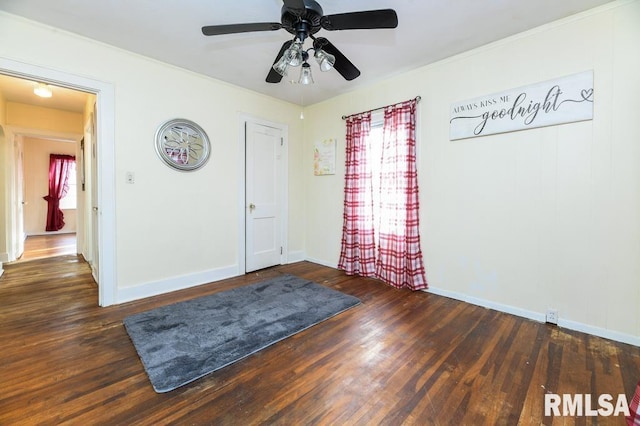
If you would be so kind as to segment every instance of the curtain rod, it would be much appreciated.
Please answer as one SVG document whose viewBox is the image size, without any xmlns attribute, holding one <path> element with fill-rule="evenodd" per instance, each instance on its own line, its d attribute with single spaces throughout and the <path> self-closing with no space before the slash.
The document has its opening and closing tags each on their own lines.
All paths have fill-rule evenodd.
<svg viewBox="0 0 640 426">
<path fill-rule="evenodd" d="M 396 105 L 403 103 L 404 102 L 398 102 L 398 103 L 380 107 L 357 113 L 349 115 L 350 116 L 344 115 L 342 116 L 342 120 L 346 120 L 347 118 L 352 116 L 355 115 L 367 113 L 377 111 L 386 108 L 387 106 L 391 106 Z M 420 97 L 419 95 L 414 98 L 415 99 L 417 103 L 419 103 L 421 99 L 421 95 Z"/>
</svg>

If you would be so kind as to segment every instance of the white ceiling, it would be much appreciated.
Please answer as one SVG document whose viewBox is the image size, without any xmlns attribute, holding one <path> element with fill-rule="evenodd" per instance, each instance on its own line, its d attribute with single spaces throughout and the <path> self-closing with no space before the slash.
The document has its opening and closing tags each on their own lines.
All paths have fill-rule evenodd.
<svg viewBox="0 0 640 426">
<path fill-rule="evenodd" d="M 361 76 L 350 82 L 346 81 L 334 70 L 322 74 L 315 63 L 311 63 L 315 84 L 303 87 L 289 82 L 292 77 L 297 79 L 297 68 L 279 84 L 266 83 L 265 78 L 282 44 L 292 37 L 285 30 L 206 37 L 201 34 L 201 26 L 250 22 L 280 22 L 281 0 L 183 0 L 179 1 L 145 0 L 0 0 L 0 9 L 14 14 L 172 64 L 239 86 L 298 104 L 309 105 L 378 81 L 567 16 L 604 4 L 612 0 L 333 0 L 318 0 L 326 14 L 389 8 L 396 9 L 400 26 L 395 29 L 357 30 L 331 32 L 322 30 L 317 34 L 327 38 L 361 70 Z"/>
</svg>

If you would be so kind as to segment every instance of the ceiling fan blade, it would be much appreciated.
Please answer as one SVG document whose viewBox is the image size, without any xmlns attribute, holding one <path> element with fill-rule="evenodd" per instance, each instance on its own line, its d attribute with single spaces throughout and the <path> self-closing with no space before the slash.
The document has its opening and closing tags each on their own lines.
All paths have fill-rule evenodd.
<svg viewBox="0 0 640 426">
<path fill-rule="evenodd" d="M 395 28 L 398 26 L 398 20 L 396 12 L 392 9 L 375 10 L 328 15 L 323 16 L 321 20 L 321 26 L 326 30 L 332 31 L 337 30 L 366 29 Z"/>
<path fill-rule="evenodd" d="M 290 11 L 293 14 L 297 16 L 301 16 L 305 11 L 306 9 L 305 5 L 304 0 L 284 0 L 284 7 Z"/>
<path fill-rule="evenodd" d="M 278 83 L 282 80 L 283 76 L 273 69 L 273 66 L 272 66 L 266 78 L 266 82 L 271 83 Z M 286 50 L 290 47 L 294 40 L 287 40 L 282 46 L 280 50 L 273 63 L 274 66 L 280 59 L 283 55 Z"/>
<path fill-rule="evenodd" d="M 269 31 L 274 31 L 282 28 L 282 23 L 245 23 L 243 24 L 238 24 L 216 25 L 202 27 L 202 33 L 206 36 L 208 36 L 241 33 L 246 32 Z"/>
<path fill-rule="evenodd" d="M 324 37 L 317 37 L 314 41 L 314 48 L 320 48 L 326 52 L 335 56 L 335 63 L 333 68 L 347 80 L 350 81 L 358 77 L 361 73 L 336 47 Z"/>
</svg>

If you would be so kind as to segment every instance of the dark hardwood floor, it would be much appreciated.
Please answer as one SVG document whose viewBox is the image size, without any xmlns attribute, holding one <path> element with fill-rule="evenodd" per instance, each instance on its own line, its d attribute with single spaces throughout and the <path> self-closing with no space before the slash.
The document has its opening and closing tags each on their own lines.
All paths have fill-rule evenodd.
<svg viewBox="0 0 640 426">
<path fill-rule="evenodd" d="M 542 324 L 423 292 L 399 291 L 374 280 L 346 276 L 340 271 L 306 262 L 276 267 L 256 273 L 148 299 L 104 308 L 97 307 L 97 291 L 88 266 L 79 256 L 71 255 L 6 265 L 0 284 L 0 425 L 63 424 L 153 425 L 164 424 L 206 425 L 211 424 L 356 425 L 455 425 L 624 424 L 623 418 L 544 418 L 544 393 L 632 394 L 640 375 L 640 348 Z M 225 368 L 169 393 L 155 394 L 122 323 L 124 317 L 162 305 L 248 284 L 285 273 L 297 275 L 361 298 L 362 304 Z"/>
<path fill-rule="evenodd" d="M 20 262 L 27 261 L 55 256 L 73 254 L 77 253 L 76 233 L 65 233 L 63 234 L 56 234 L 36 235 L 28 236 L 25 241 L 24 246 L 24 251 L 21 257 L 15 262 Z"/>
</svg>

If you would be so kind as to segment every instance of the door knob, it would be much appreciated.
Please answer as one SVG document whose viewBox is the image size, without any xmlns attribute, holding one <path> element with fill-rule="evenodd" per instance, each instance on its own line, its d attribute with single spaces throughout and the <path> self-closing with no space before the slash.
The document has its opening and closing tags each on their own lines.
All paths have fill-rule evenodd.
<svg viewBox="0 0 640 426">
<path fill-rule="evenodd" d="M 250 202 L 249 207 L 250 212 L 251 212 L 256 208 L 255 204 L 251 203 Z"/>
</svg>

